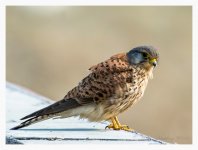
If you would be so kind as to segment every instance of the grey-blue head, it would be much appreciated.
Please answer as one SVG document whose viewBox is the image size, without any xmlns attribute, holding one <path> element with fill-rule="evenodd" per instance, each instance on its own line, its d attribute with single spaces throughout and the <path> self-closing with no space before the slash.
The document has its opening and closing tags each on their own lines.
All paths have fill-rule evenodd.
<svg viewBox="0 0 198 150">
<path fill-rule="evenodd" d="M 136 47 L 131 50 L 127 53 L 127 57 L 130 64 L 134 65 L 143 64 L 147 64 L 147 65 L 149 64 L 155 67 L 155 65 L 156 67 L 159 59 L 159 55 L 156 49 L 157 48 L 155 48 L 151 46 L 138 46 L 140 47 Z"/>
</svg>

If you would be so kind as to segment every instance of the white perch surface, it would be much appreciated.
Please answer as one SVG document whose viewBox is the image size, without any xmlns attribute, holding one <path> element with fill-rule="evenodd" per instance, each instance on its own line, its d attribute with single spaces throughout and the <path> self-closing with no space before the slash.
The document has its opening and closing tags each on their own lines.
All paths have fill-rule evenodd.
<svg viewBox="0 0 198 150">
<path fill-rule="evenodd" d="M 95 122 L 90 122 L 81 119 L 72 117 L 64 119 L 51 119 L 38 123 L 32 125 L 18 130 L 11 130 L 9 129 L 21 123 L 20 117 L 21 118 L 39 109 L 47 106 L 54 102 L 44 97 L 34 93 L 28 90 L 10 83 L 7 83 L 6 88 L 6 141 L 7 144 L 64 144 L 99 143 L 103 144 L 104 143 L 112 143 L 142 144 L 167 144 L 161 141 L 142 134 L 136 132 L 118 131 L 111 130 L 104 128 L 109 124 L 106 122 L 97 123 Z"/>
</svg>

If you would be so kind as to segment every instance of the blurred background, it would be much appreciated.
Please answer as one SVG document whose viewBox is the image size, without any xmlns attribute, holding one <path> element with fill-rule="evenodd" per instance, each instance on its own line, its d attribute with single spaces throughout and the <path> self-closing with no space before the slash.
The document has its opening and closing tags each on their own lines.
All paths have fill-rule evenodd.
<svg viewBox="0 0 198 150">
<path fill-rule="evenodd" d="M 135 6 L 111 7 L 107 6 L 75 7 L 70 6 L 64 7 L 21 7 L 7 6 L 6 11 L 6 75 L 7 81 L 22 85 L 55 101 L 62 99 L 68 91 L 78 84 L 79 81 L 89 73 L 88 68 L 93 65 L 105 60 L 117 53 L 126 52 L 136 46 L 143 45 L 153 45 L 159 49 L 160 57 L 159 65 L 154 71 L 154 79 L 150 81 L 142 99 L 137 105 L 125 112 L 119 116 L 121 122 L 128 125 L 136 130 L 140 132 L 158 139 L 173 143 L 181 143 L 188 144 L 192 143 L 192 8 L 189 6 L 157 6 L 153 7 L 149 6 Z"/>
</svg>

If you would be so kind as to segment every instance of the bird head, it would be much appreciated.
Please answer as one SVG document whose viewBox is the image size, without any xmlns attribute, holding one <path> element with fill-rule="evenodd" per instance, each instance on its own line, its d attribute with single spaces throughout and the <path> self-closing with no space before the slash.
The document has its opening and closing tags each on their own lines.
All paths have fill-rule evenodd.
<svg viewBox="0 0 198 150">
<path fill-rule="evenodd" d="M 133 65 L 140 65 L 144 67 L 144 68 L 148 70 L 149 69 L 157 66 L 159 59 L 159 55 L 157 51 L 154 47 L 150 46 L 138 46 L 140 47 L 136 47 L 131 50 L 127 53 L 127 57 L 130 64 Z"/>
</svg>

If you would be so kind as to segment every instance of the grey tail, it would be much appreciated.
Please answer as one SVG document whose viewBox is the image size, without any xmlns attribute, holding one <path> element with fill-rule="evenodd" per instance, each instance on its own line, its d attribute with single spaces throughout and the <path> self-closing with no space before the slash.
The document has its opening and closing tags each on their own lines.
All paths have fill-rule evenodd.
<svg viewBox="0 0 198 150">
<path fill-rule="evenodd" d="M 28 126 L 41 121 L 46 120 L 52 117 L 54 115 L 43 115 L 45 116 L 40 116 L 32 118 L 29 119 L 23 122 L 19 125 L 10 129 L 11 130 L 15 130 Z"/>
<path fill-rule="evenodd" d="M 81 106 L 81 104 L 77 103 L 79 102 L 74 99 L 70 98 L 68 99 L 64 99 L 44 108 L 26 116 L 21 119 L 22 120 L 27 119 L 29 119 L 23 122 L 19 125 L 11 129 L 12 130 L 16 130 L 30 125 L 41 121 L 46 120 L 53 117 L 58 113 L 71 109 Z"/>
</svg>

